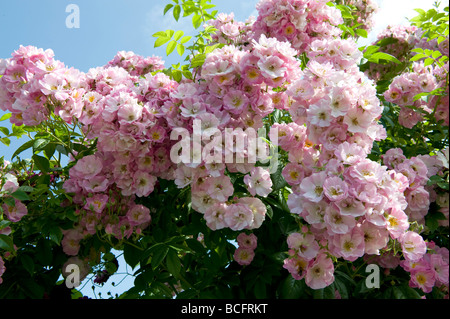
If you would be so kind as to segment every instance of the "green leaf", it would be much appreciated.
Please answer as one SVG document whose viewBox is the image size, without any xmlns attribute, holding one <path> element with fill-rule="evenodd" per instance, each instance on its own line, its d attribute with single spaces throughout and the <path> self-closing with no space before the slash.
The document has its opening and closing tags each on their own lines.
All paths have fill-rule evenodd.
<svg viewBox="0 0 450 319">
<path fill-rule="evenodd" d="M 177 31 L 176 31 L 173 36 L 173 38 L 176 42 L 177 41 L 184 35 L 184 32 L 181 30 Z"/>
<path fill-rule="evenodd" d="M 182 72 L 180 70 L 176 69 L 175 69 L 173 70 L 172 71 L 172 76 L 175 81 L 180 82 L 182 79 Z"/>
<path fill-rule="evenodd" d="M 118 269 L 117 265 L 116 264 L 112 262 L 109 262 L 105 264 L 105 268 L 109 274 L 114 274 Z"/>
<path fill-rule="evenodd" d="M 142 252 L 143 251 L 129 244 L 125 244 L 123 250 L 124 254 L 124 258 L 128 265 L 130 265 L 133 269 L 136 267 L 140 260 Z"/>
<path fill-rule="evenodd" d="M 173 37 L 171 36 L 173 36 L 175 32 L 173 30 L 169 29 L 165 31 L 166 37 L 171 38 Z"/>
<path fill-rule="evenodd" d="M 155 42 L 154 47 L 159 47 L 163 45 L 169 41 L 171 39 L 165 36 L 162 36 L 158 38 Z"/>
<path fill-rule="evenodd" d="M 29 140 L 31 141 L 28 141 L 22 145 L 13 153 L 12 158 L 12 159 L 14 158 L 21 153 L 26 150 L 32 147 L 33 147 L 35 141 L 33 140 Z"/>
<path fill-rule="evenodd" d="M 172 4 L 167 4 L 164 9 L 164 14 L 163 12 L 164 16 L 174 5 Z"/>
<path fill-rule="evenodd" d="M 421 48 L 415 48 L 410 51 L 412 52 L 418 53 L 422 53 L 425 51 Z"/>
<path fill-rule="evenodd" d="M 191 61 L 191 67 L 195 68 L 203 65 L 204 62 L 206 58 L 206 54 L 197 54 Z"/>
<path fill-rule="evenodd" d="M 180 16 L 181 10 L 181 9 L 180 5 L 176 5 L 174 8 L 173 13 L 173 15 L 176 21 L 178 21 Z"/>
<path fill-rule="evenodd" d="M 69 153 L 66 147 L 60 144 L 57 144 L 55 149 L 60 153 L 67 156 Z"/>
<path fill-rule="evenodd" d="M 56 144 L 52 143 L 50 143 L 44 147 L 44 152 L 45 156 L 49 159 L 52 157 L 55 152 L 56 148 Z"/>
<path fill-rule="evenodd" d="M 193 36 L 185 36 L 178 42 L 181 44 L 183 44 L 189 41 L 192 37 Z"/>
<path fill-rule="evenodd" d="M 44 287 L 40 285 L 33 281 L 26 278 L 21 278 L 18 285 L 19 287 L 20 285 L 30 298 L 35 299 L 42 299 L 43 297 L 44 291 Z"/>
<path fill-rule="evenodd" d="M 436 59 L 440 57 L 442 54 L 440 51 L 434 51 L 432 54 L 432 58 Z"/>
<path fill-rule="evenodd" d="M 298 280 L 294 279 L 291 275 L 287 275 L 289 276 L 286 278 L 281 286 L 280 294 L 282 299 L 298 299 L 305 295 L 306 286 L 304 282 L 304 280 Z"/>
<path fill-rule="evenodd" d="M 56 226 L 54 226 L 50 228 L 50 230 L 49 235 L 50 239 L 58 245 L 60 245 L 63 235 L 63 234 L 60 227 Z"/>
<path fill-rule="evenodd" d="M 195 14 L 192 18 L 192 22 L 193 26 L 195 29 L 199 28 L 202 22 L 202 16 L 198 14 Z"/>
<path fill-rule="evenodd" d="M 48 159 L 42 156 L 40 156 L 36 154 L 35 153 L 32 157 L 33 160 L 35 164 L 40 171 L 44 173 L 49 172 L 50 168 L 50 163 Z"/>
<path fill-rule="evenodd" d="M 39 151 L 44 149 L 50 142 L 50 140 L 49 139 L 39 138 L 37 139 L 36 139 L 33 145 L 33 149 L 36 151 Z"/>
<path fill-rule="evenodd" d="M 1 131 L 4 135 L 8 136 L 10 133 L 9 134 L 9 129 L 5 127 L 0 127 L 0 133 Z"/>
<path fill-rule="evenodd" d="M 381 47 L 383 47 L 388 45 L 393 44 L 398 42 L 398 39 L 393 37 L 386 37 L 388 38 L 384 38 L 378 41 L 377 44 L 378 45 Z"/>
<path fill-rule="evenodd" d="M 283 166 L 281 165 L 279 165 L 276 172 L 273 174 L 271 174 L 271 177 L 273 185 L 272 187 L 274 191 L 278 190 L 288 185 L 284 178 L 282 174 Z"/>
<path fill-rule="evenodd" d="M 205 253 L 205 248 L 198 240 L 194 239 L 187 239 L 186 242 L 187 246 L 191 249 L 196 253 L 200 254 L 201 255 Z"/>
<path fill-rule="evenodd" d="M 195 289 L 191 288 L 188 289 L 183 291 L 177 294 L 176 300 L 177 299 L 192 299 L 196 297 L 198 293 L 197 292 Z"/>
<path fill-rule="evenodd" d="M 205 46 L 205 51 L 203 52 L 207 54 L 213 52 L 214 50 L 218 48 L 221 48 L 225 45 L 220 43 L 220 44 L 211 45 L 206 47 Z"/>
<path fill-rule="evenodd" d="M 112 261 L 116 258 L 114 254 L 110 252 L 108 252 L 104 254 L 102 258 L 104 259 L 102 260 L 108 261 Z"/>
<path fill-rule="evenodd" d="M 178 278 L 180 274 L 181 268 L 181 263 L 179 258 L 175 250 L 171 249 L 167 252 L 166 261 L 167 267 L 170 273 L 176 278 Z"/>
<path fill-rule="evenodd" d="M 30 275 L 33 275 L 34 269 L 34 261 L 29 255 L 25 254 L 22 254 L 20 258 L 22 264 L 24 268 L 24 269 L 28 271 Z"/>
<path fill-rule="evenodd" d="M 335 278 L 334 284 L 340 295 L 342 299 L 348 299 L 349 297 L 348 290 L 346 286 L 343 281 L 342 282 L 339 278 Z"/>
<path fill-rule="evenodd" d="M 6 250 L 10 252 L 13 252 L 14 250 L 14 245 L 13 240 L 9 236 L 2 234 L 0 234 L 0 248 Z"/>
<path fill-rule="evenodd" d="M 271 205 L 266 205 L 266 211 L 267 209 L 266 213 L 267 215 L 271 220 L 273 217 L 273 210 Z"/>
<path fill-rule="evenodd" d="M 449 183 L 443 182 L 438 182 L 437 185 L 443 189 L 448 190 L 449 190 Z"/>
<path fill-rule="evenodd" d="M 11 196 L 21 201 L 26 201 L 31 199 L 29 197 L 24 191 L 20 190 L 16 190 L 15 192 L 11 194 Z"/>
<path fill-rule="evenodd" d="M 166 54 L 169 55 L 173 52 L 177 45 L 177 42 L 173 40 L 170 42 L 169 43 L 166 48 Z"/>
<path fill-rule="evenodd" d="M 11 119 L 12 113 L 7 113 L 3 115 L 2 115 L 0 119 L 0 121 L 4 121 L 9 119 L 10 117 Z"/>
<path fill-rule="evenodd" d="M 366 38 L 368 37 L 368 33 L 367 30 L 363 29 L 356 29 L 355 31 L 357 35 L 359 35 L 361 37 Z"/>
<path fill-rule="evenodd" d="M 154 250 L 154 252 L 151 261 L 151 265 L 153 269 L 155 269 L 159 266 L 166 256 L 169 250 L 169 247 L 163 244 L 158 244 L 158 245 Z"/>
<path fill-rule="evenodd" d="M 53 253 L 51 245 L 50 246 L 50 241 L 44 238 L 41 238 L 38 243 L 35 249 L 36 253 L 36 257 L 40 263 L 44 266 L 48 266 L 52 264 L 53 257 Z"/>
<path fill-rule="evenodd" d="M 180 56 L 184 56 L 183 55 L 185 51 L 185 49 L 184 45 L 180 44 L 178 44 L 177 47 L 177 52 Z"/>
<path fill-rule="evenodd" d="M 401 62 L 395 57 L 389 54 L 382 52 L 375 52 L 368 60 L 375 63 L 379 63 L 380 60 L 385 60 L 391 62 L 393 62 L 397 64 L 401 64 Z"/>
<path fill-rule="evenodd" d="M 428 59 L 425 59 L 424 64 L 425 67 L 430 65 L 434 63 L 434 59 L 430 58 L 426 58 Z"/>
<path fill-rule="evenodd" d="M 168 37 L 165 31 L 159 31 L 155 33 L 151 36 L 154 37 Z"/>
<path fill-rule="evenodd" d="M 267 298 L 266 284 L 261 280 L 258 280 L 255 284 L 254 289 L 255 297 L 258 299 L 262 299 Z"/>
<path fill-rule="evenodd" d="M 0 138 L 0 140 L 4 145 L 9 146 L 10 146 L 11 140 L 9 138 L 5 137 L 4 138 Z"/>
<path fill-rule="evenodd" d="M 422 53 L 420 53 L 415 55 L 409 60 L 413 62 L 416 61 L 417 61 L 424 58 L 428 58 L 426 57 L 428 56 Z"/>
<path fill-rule="evenodd" d="M 418 9 L 413 9 L 421 15 L 419 16 L 424 16 L 426 13 L 423 9 L 417 8 Z"/>
<path fill-rule="evenodd" d="M 425 225 L 429 228 L 430 232 L 434 232 L 439 226 L 439 224 L 438 219 L 434 217 L 429 214 L 428 214 L 425 219 Z"/>
<path fill-rule="evenodd" d="M 342 5 L 337 5 L 336 7 L 340 10 L 343 18 L 346 19 L 353 19 L 353 17 L 351 11 L 348 6 Z"/>
</svg>

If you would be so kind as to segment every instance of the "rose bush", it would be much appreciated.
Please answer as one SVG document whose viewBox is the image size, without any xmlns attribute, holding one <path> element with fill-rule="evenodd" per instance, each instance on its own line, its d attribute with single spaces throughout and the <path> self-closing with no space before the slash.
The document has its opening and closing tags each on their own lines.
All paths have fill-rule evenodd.
<svg viewBox="0 0 450 319">
<path fill-rule="evenodd" d="M 61 290 L 75 298 L 81 295 L 76 289 L 65 288 L 66 265 L 77 264 L 82 278 L 101 285 L 117 272 L 119 254 L 133 270 L 134 286 L 120 295 L 125 298 L 448 298 L 449 267 L 448 234 L 448 80 L 448 8 L 421 10 L 409 29 L 389 28 L 374 45 L 358 48 L 357 39 L 371 30 L 376 5 L 369 1 L 343 1 L 261 0 L 256 7 L 258 16 L 245 22 L 235 21 L 233 14 L 217 14 L 209 0 L 174 1 L 165 7 L 164 15 L 171 11 L 175 19 L 191 16 L 194 28 L 204 27 L 194 38 L 170 29 L 156 33 L 155 46 L 167 45 L 167 55 L 176 50 L 185 61 L 167 68 L 159 57 L 144 58 L 131 52 L 119 52 L 108 64 L 82 73 L 55 59 L 53 51 L 23 45 L 8 58 L 0 60 L 0 106 L 14 131 L 2 127 L 2 143 L 8 144 L 8 138 L 26 135 L 29 139 L 1 167 L 0 294 L 3 298 L 51 298 Z M 373 263 L 381 269 L 378 288 L 368 288 L 366 266 Z M 32 159 L 20 159 L 21 152 L 32 149 Z"/>
</svg>

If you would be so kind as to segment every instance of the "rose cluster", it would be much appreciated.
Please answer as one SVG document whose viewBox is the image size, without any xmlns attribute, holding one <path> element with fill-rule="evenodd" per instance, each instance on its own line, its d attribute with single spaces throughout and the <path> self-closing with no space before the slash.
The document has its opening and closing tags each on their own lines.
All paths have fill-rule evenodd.
<svg viewBox="0 0 450 319">
<path fill-rule="evenodd" d="M 291 83 L 288 87 L 287 93 L 290 98 L 290 105 L 289 112 L 294 122 L 300 125 L 306 125 L 308 139 L 314 143 L 322 145 L 320 157 L 322 161 L 327 159 L 339 145 L 344 142 L 355 143 L 361 146 L 369 153 L 374 140 L 379 140 L 385 138 L 386 133 L 384 128 L 378 122 L 383 110 L 372 82 L 356 67 L 356 63 L 361 57 L 354 40 L 314 40 L 311 45 L 311 49 L 308 53 L 309 61 L 302 77 Z"/>
<path fill-rule="evenodd" d="M 425 67 L 423 62 L 414 62 L 411 72 L 405 72 L 394 78 L 388 89 L 384 94 L 386 101 L 397 104 L 400 108 L 398 120 L 401 125 L 408 128 L 414 127 L 418 122 L 423 120 L 425 114 L 433 114 L 437 122 L 443 120 L 444 125 L 449 125 L 449 109 L 448 86 L 446 94 L 442 96 L 434 95 L 427 100 L 421 98 L 415 99 L 418 94 L 425 92 L 431 92 L 440 88 L 445 88 L 446 74 L 448 74 L 448 61 L 442 68 L 430 66 Z"/>
<path fill-rule="evenodd" d="M 265 154 L 268 145 L 259 145 L 260 150 L 248 146 L 257 139 L 256 130 L 263 128 L 263 119 L 273 112 L 275 108 L 286 109 L 287 96 L 282 92 L 276 92 L 272 88 L 281 87 L 290 82 L 300 74 L 299 62 L 294 58 L 296 51 L 287 43 L 262 35 L 258 41 L 253 40 L 249 49 L 240 49 L 233 45 L 228 45 L 209 53 L 199 73 L 200 78 L 198 83 L 187 81 L 180 84 L 176 92 L 171 95 L 175 106 L 165 114 L 174 129 L 185 128 L 193 135 L 198 134 L 202 138 L 198 144 L 193 136 L 187 145 L 196 143 L 201 152 L 198 163 L 192 162 L 196 148 L 192 145 L 193 152 L 188 154 L 187 158 L 183 157 L 175 172 L 176 177 L 175 182 L 180 188 L 191 185 L 192 208 L 204 215 L 208 227 L 214 230 L 227 227 L 233 230 L 253 229 L 259 227 L 265 218 L 266 208 L 258 196 L 265 197 L 272 191 L 272 182 L 268 169 L 256 165 L 261 152 Z M 248 192 L 248 196 L 235 197 L 231 178 L 232 174 L 245 175 L 243 180 Z M 231 140 L 227 139 L 227 130 L 232 130 L 236 138 Z M 195 129 L 196 120 L 200 122 L 199 133 Z M 240 155 L 243 161 L 237 160 Z"/>
<path fill-rule="evenodd" d="M 390 169 L 392 169 L 406 177 L 408 181 L 408 185 L 404 193 L 408 206 L 405 211 L 411 221 L 415 221 L 425 227 L 425 222 L 424 218 L 428 213 L 429 207 L 432 202 L 436 202 L 439 207 L 439 211 L 443 213 L 447 220 L 440 220 L 441 225 L 448 226 L 448 193 L 442 193 L 438 191 L 432 186 L 427 186 L 427 182 L 431 176 L 438 175 L 443 175 L 444 171 L 448 170 L 448 160 L 444 156 L 432 155 L 422 155 L 414 156 L 410 158 L 406 158 L 401 149 L 397 148 L 393 148 L 388 150 L 382 157 L 383 163 Z"/>
<path fill-rule="evenodd" d="M 66 68 L 62 62 L 54 59 L 54 52 L 50 49 L 44 50 L 31 46 L 22 46 L 13 53 L 11 59 L 0 59 L 0 74 L 4 75 L 0 79 L 0 108 L 4 111 L 12 112 L 11 122 L 17 125 L 37 125 L 47 120 L 52 111 L 67 122 L 71 122 L 72 117 L 80 117 L 82 110 L 82 98 L 86 90 L 83 73 L 73 68 Z"/>
<path fill-rule="evenodd" d="M 253 28 L 254 18 L 250 16 L 247 21 L 243 22 L 235 20 L 234 13 L 227 14 L 225 13 L 219 13 L 214 20 L 210 20 L 205 26 L 205 28 L 209 27 L 213 27 L 217 30 L 212 34 L 212 37 L 209 43 L 220 43 L 228 45 L 232 44 L 239 47 L 244 46 L 244 47 L 250 44 L 253 37 Z"/>
<path fill-rule="evenodd" d="M 64 190 L 74 194 L 74 201 L 79 207 L 80 222 L 76 228 L 65 233 L 63 243 L 66 252 L 73 255 L 77 253 L 80 241 L 85 235 L 95 233 L 97 229 L 104 228 L 107 233 L 119 238 L 129 237 L 134 233 L 140 233 L 151 221 L 149 208 L 134 203 L 135 197 L 144 197 L 153 192 L 158 177 L 173 180 L 174 165 L 169 158 L 170 146 L 169 127 L 162 111 L 166 101 L 170 100 L 169 94 L 176 89 L 177 83 L 161 72 L 152 76 L 151 72 L 161 69 L 161 59 L 147 59 L 128 53 L 119 53 L 107 66 L 92 69 L 85 75 L 86 85 L 89 89 L 83 96 L 83 111 L 78 120 L 82 123 L 84 132 L 89 139 L 97 139 L 97 150 L 95 154 L 86 156 L 78 160 L 70 170 L 70 177 L 64 184 Z"/>
<path fill-rule="evenodd" d="M 291 43 L 293 47 L 301 53 L 307 50 L 314 39 L 332 39 L 341 35 L 342 31 L 337 26 L 343 23 L 343 20 L 340 11 L 334 7 L 328 6 L 326 0 L 311 1 L 297 0 L 263 0 L 258 3 L 256 7 L 258 12 L 258 16 L 253 26 L 254 34 L 257 39 L 262 33 L 269 37 L 274 37 L 281 41 L 287 41 Z"/>
<path fill-rule="evenodd" d="M 4 167 L 0 168 L 0 199 L 5 203 L 1 205 L 0 216 L 2 218 L 0 226 L 0 234 L 8 236 L 11 234 L 12 230 L 10 224 L 18 222 L 25 216 L 28 214 L 27 206 L 19 200 L 11 196 L 11 195 L 19 189 L 19 184 L 18 179 L 15 173 L 7 169 L 8 163 L 6 161 Z M 3 258 L 4 257 L 8 258 L 11 254 L 5 251 L 4 256 L 0 255 L 0 285 L 2 282 L 2 275 L 6 269 Z"/>
<path fill-rule="evenodd" d="M 257 236 L 252 233 L 248 234 L 244 233 L 240 233 L 237 237 L 237 241 L 238 247 L 235 251 L 233 257 L 236 262 L 241 265 L 248 265 L 252 262 L 255 255 L 255 250 L 257 246 Z"/>
<path fill-rule="evenodd" d="M 164 62 L 161 58 L 156 56 L 150 57 L 145 57 L 138 55 L 131 51 L 119 51 L 116 55 L 112 60 L 108 62 L 108 66 L 116 66 L 120 67 L 124 69 L 132 76 L 139 76 L 144 75 L 151 72 L 164 69 Z"/>
</svg>

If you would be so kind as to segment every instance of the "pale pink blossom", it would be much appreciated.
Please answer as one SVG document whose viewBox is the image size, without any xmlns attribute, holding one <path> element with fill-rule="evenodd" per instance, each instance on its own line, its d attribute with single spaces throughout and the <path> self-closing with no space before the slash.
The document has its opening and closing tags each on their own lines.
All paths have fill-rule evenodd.
<svg viewBox="0 0 450 319">
<path fill-rule="evenodd" d="M 332 260 L 324 254 L 319 254 L 316 259 L 311 261 L 309 266 L 306 272 L 305 281 L 307 285 L 313 289 L 321 289 L 326 287 L 330 285 L 334 282 L 334 266 Z"/>
<path fill-rule="evenodd" d="M 300 187 L 301 195 L 310 201 L 315 202 L 319 202 L 323 197 L 323 184 L 327 176 L 325 172 L 318 172 L 311 175 L 303 179 L 301 183 L 300 182 Z"/>
<path fill-rule="evenodd" d="M 435 284 L 435 279 L 434 274 L 432 270 L 421 270 L 414 272 L 411 274 L 411 278 L 409 284 L 409 286 L 415 288 L 419 288 L 425 292 L 426 293 L 430 293 Z"/>
<path fill-rule="evenodd" d="M 344 199 L 348 196 L 348 188 L 347 183 L 340 178 L 336 176 L 331 176 L 333 177 L 327 177 L 324 182 L 323 185 L 323 189 L 324 193 L 329 200 L 332 201 L 340 201 Z"/>
<path fill-rule="evenodd" d="M 240 247 L 238 247 L 233 255 L 234 260 L 240 265 L 248 265 L 253 261 L 255 254 L 254 250 L 250 248 Z"/>
<path fill-rule="evenodd" d="M 358 258 L 363 256 L 365 252 L 365 244 L 364 233 L 361 228 L 357 226 L 347 233 L 335 235 L 333 237 L 333 251 L 336 255 L 340 256 L 349 261 L 354 261 Z"/>
<path fill-rule="evenodd" d="M 437 254 L 432 254 L 430 257 L 430 265 L 431 267 L 434 271 L 434 276 L 436 280 L 440 283 L 444 284 L 448 284 L 449 282 L 449 264 L 445 261 L 441 255 Z"/>
<path fill-rule="evenodd" d="M 227 210 L 227 204 L 223 203 L 214 203 L 213 205 L 209 206 L 206 210 L 204 214 L 205 222 L 206 220 L 206 225 L 212 230 L 218 230 L 227 227 L 227 225 L 225 221 L 225 214 Z"/>
<path fill-rule="evenodd" d="M 288 236 L 287 241 L 288 247 L 296 252 L 300 256 L 306 259 L 306 260 L 310 260 L 316 257 L 318 253 L 320 248 L 313 234 L 292 233 Z"/>
<path fill-rule="evenodd" d="M 425 242 L 421 236 L 415 232 L 411 231 L 408 231 L 402 235 L 399 239 L 402 247 L 403 254 L 405 258 L 411 261 L 416 261 L 422 258 L 426 251 L 427 250 Z"/>
<path fill-rule="evenodd" d="M 389 240 L 389 232 L 384 227 L 380 227 L 376 226 L 365 220 L 361 223 L 361 229 L 364 233 L 365 249 L 365 253 L 371 255 L 379 255 L 381 249 L 385 248 Z"/>
<path fill-rule="evenodd" d="M 225 175 L 218 177 L 210 177 L 206 179 L 206 189 L 208 194 L 214 199 L 223 202 L 227 201 L 229 197 L 233 194 L 234 190 L 233 186 L 230 179 L 231 178 Z"/>
<path fill-rule="evenodd" d="M 264 221 L 266 216 L 267 210 L 266 206 L 259 198 L 255 197 L 241 197 L 237 202 L 245 205 L 252 211 L 253 215 L 253 219 L 252 223 L 249 228 L 250 229 L 256 229 L 260 227 Z"/>
<path fill-rule="evenodd" d="M 240 247 L 241 247 L 253 250 L 256 249 L 257 245 L 257 239 L 256 235 L 252 233 L 248 234 L 244 233 L 240 233 L 237 237 L 237 242 L 239 246 Z"/>
<path fill-rule="evenodd" d="M 25 204 L 24 204 L 20 201 L 16 199 L 14 199 L 15 204 L 12 206 L 5 204 L 2 205 L 3 211 L 11 222 L 19 222 L 24 216 L 28 214 L 28 210 Z"/>
<path fill-rule="evenodd" d="M 148 173 L 140 171 L 137 171 L 133 176 L 135 192 L 136 196 L 141 197 L 145 197 L 149 195 L 149 194 L 153 192 L 155 184 L 157 180 L 156 176 L 151 175 Z"/>
<path fill-rule="evenodd" d="M 304 171 L 301 165 L 296 163 L 289 163 L 283 168 L 282 173 L 282 175 L 286 181 L 289 185 L 299 185 L 304 177 Z"/>
<path fill-rule="evenodd" d="M 95 176 L 101 172 L 103 167 L 102 160 L 95 155 L 88 155 L 78 160 L 76 164 L 70 169 L 70 176 L 72 177 L 89 179 Z"/>
<path fill-rule="evenodd" d="M 401 237 L 406 231 L 409 227 L 408 217 L 407 216 L 404 212 L 404 211 L 396 207 L 392 207 L 388 213 L 386 226 L 392 238 L 396 239 L 397 238 Z"/>
<path fill-rule="evenodd" d="M 74 229 L 70 229 L 66 231 L 63 231 L 63 238 L 61 242 L 62 247 L 64 252 L 68 255 L 75 256 L 78 254 L 80 247 L 80 242 L 82 238 L 83 240 L 83 236 L 78 230 Z"/>
<path fill-rule="evenodd" d="M 343 215 L 340 214 L 339 210 L 332 206 L 328 206 L 325 211 L 324 220 L 327 227 L 328 233 L 333 234 L 345 234 L 351 231 L 356 224 L 355 218 L 353 216 Z"/>
<path fill-rule="evenodd" d="M 142 205 L 133 205 L 129 210 L 126 215 L 131 226 L 135 226 L 143 224 L 148 223 L 151 221 L 150 210 L 146 207 Z"/>
<path fill-rule="evenodd" d="M 83 208 L 88 209 L 95 211 L 97 213 L 101 213 L 106 206 L 108 202 L 109 198 L 109 196 L 104 194 L 97 194 L 95 195 L 86 199 L 86 204 Z"/>
<path fill-rule="evenodd" d="M 237 204 L 232 204 L 227 207 L 225 214 L 224 219 L 228 227 L 233 230 L 237 231 L 249 228 L 253 222 L 253 213 L 245 204 L 235 203 Z"/>
<path fill-rule="evenodd" d="M 289 272 L 292 276 L 294 279 L 299 280 L 303 279 L 306 275 L 306 271 L 308 267 L 309 263 L 309 261 L 301 257 L 294 252 L 292 252 L 291 256 L 285 259 L 283 264 L 283 268 L 289 271 Z"/>
<path fill-rule="evenodd" d="M 244 177 L 244 182 L 247 186 L 248 191 L 254 196 L 258 195 L 263 197 L 267 197 L 272 191 L 272 182 L 269 171 L 261 167 L 254 167 L 249 174 Z"/>
</svg>

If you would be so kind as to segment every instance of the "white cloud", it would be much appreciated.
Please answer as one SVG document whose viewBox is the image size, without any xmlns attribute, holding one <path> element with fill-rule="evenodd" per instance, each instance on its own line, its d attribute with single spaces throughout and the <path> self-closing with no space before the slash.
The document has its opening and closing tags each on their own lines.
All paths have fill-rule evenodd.
<svg viewBox="0 0 450 319">
<path fill-rule="evenodd" d="M 409 25 L 408 19 L 411 19 L 419 14 L 414 9 L 418 8 L 427 10 L 432 8 L 435 1 L 436 0 L 376 0 L 379 6 L 379 9 L 374 19 L 375 23 L 374 29 L 372 30 L 367 39 L 361 39 L 358 44 L 365 45 L 370 44 L 376 40 L 378 34 L 382 32 L 388 25 Z"/>
</svg>

